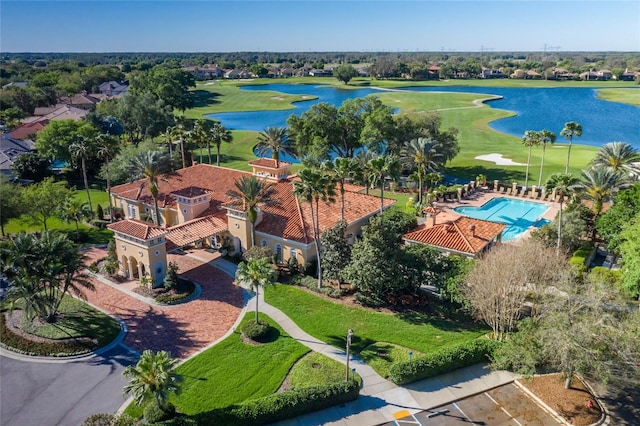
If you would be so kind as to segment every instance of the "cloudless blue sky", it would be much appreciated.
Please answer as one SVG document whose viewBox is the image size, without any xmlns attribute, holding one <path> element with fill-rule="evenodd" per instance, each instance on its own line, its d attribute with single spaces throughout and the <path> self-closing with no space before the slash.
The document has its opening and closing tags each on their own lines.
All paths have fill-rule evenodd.
<svg viewBox="0 0 640 426">
<path fill-rule="evenodd" d="M 479 51 L 483 48 L 498 51 L 542 51 L 545 45 L 564 51 L 640 51 L 640 0 L 610 1 L 539 1 L 535 0 L 483 1 L 369 1 L 271 1 L 206 0 L 196 1 L 124 1 L 0 0 L 0 50 L 5 52 L 203 52 L 256 51 L 288 52 L 294 51 Z"/>
</svg>

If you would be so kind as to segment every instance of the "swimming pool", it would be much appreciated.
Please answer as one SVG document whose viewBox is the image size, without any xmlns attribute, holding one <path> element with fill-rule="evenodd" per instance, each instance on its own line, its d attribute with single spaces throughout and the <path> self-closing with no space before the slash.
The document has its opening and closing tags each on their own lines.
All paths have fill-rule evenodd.
<svg viewBox="0 0 640 426">
<path fill-rule="evenodd" d="M 492 199 L 480 207 L 461 206 L 453 209 L 456 213 L 466 216 L 506 224 L 507 226 L 503 232 L 502 241 L 512 241 L 516 240 L 528 229 L 532 226 L 540 227 L 545 224 L 549 223 L 549 221 L 540 217 L 550 208 L 543 203 L 500 197 Z"/>
</svg>

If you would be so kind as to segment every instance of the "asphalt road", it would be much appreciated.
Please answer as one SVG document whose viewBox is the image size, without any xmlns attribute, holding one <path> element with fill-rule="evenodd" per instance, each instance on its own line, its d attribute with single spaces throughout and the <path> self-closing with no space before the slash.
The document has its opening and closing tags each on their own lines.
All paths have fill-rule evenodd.
<svg viewBox="0 0 640 426">
<path fill-rule="evenodd" d="M 138 361 L 136 356 L 120 346 L 116 347 L 100 355 L 85 359 L 68 362 L 31 362 L 0 356 L 0 425 L 5 426 L 23 426 L 27 425 L 48 426 L 58 425 L 65 426 L 77 426 L 82 424 L 86 418 L 95 413 L 113 413 L 125 402 L 121 392 L 125 382 L 122 372 L 125 367 Z"/>
</svg>

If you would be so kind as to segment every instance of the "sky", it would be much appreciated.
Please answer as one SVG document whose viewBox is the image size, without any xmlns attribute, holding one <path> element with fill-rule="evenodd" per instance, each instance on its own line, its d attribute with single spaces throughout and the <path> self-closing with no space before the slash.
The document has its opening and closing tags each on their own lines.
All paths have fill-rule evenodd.
<svg viewBox="0 0 640 426">
<path fill-rule="evenodd" d="M 546 1 L 530 0 L 466 1 L 450 0 L 378 1 L 366 0 L 354 1 L 302 0 L 282 1 L 206 0 L 192 1 L 160 0 L 62 1 L 0 0 L 0 52 L 227 52 L 250 51 L 289 52 L 360 51 L 366 52 L 441 51 L 453 52 L 483 51 L 510 52 L 533 51 L 640 51 L 640 0 L 607 1 L 574 0 Z"/>
</svg>

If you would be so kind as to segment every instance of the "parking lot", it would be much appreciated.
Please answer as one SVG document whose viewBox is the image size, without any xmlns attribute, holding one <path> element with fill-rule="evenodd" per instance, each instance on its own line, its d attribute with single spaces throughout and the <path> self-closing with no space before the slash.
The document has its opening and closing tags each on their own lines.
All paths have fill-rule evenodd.
<svg viewBox="0 0 640 426">
<path fill-rule="evenodd" d="M 413 414 L 403 410 L 396 413 L 397 420 L 384 424 L 402 426 L 415 425 L 432 426 L 474 425 L 485 426 L 506 425 L 529 426 L 556 426 L 560 423 L 551 416 L 513 384 L 508 384 L 477 395 L 460 400 L 443 406 Z"/>
</svg>

